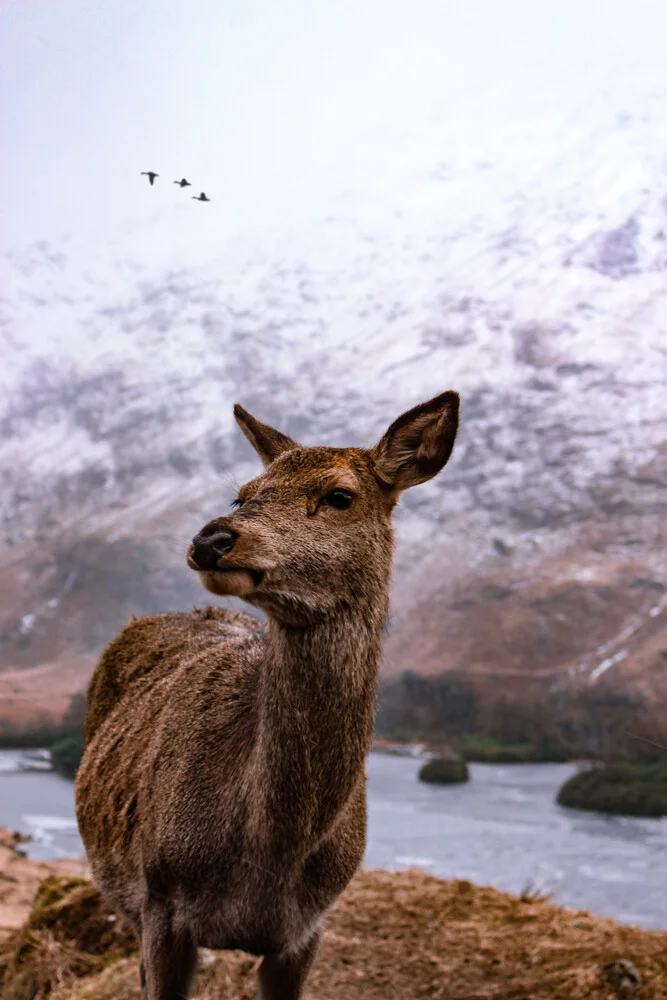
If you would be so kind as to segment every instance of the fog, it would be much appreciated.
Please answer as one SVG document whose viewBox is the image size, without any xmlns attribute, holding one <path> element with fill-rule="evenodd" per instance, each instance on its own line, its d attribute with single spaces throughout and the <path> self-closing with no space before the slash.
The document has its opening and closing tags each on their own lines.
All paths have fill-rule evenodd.
<svg viewBox="0 0 667 1000">
<path fill-rule="evenodd" d="M 403 209 L 420 174 L 441 161 L 452 172 L 499 160 L 529 180 L 538 176 L 545 161 L 567 153 L 569 119 L 584 112 L 592 94 L 607 94 L 609 114 L 622 112 L 624 71 L 663 73 L 667 21 L 661 1 L 534 4 L 525 0 L 454 2 L 264 2 L 85 0 L 4 3 L 0 11 L 0 128 L 3 138 L 0 184 L 1 231 L 5 249 L 44 239 L 57 241 L 67 235 L 101 240 L 163 217 L 167 242 L 190 238 L 203 250 L 218 248 L 228 237 L 286 231 L 328 211 L 386 217 Z M 140 172 L 154 169 L 161 175 L 152 190 Z M 212 202 L 192 205 L 191 196 L 205 190 Z M 185 175 L 194 185 L 182 191 L 171 182 Z"/>
</svg>

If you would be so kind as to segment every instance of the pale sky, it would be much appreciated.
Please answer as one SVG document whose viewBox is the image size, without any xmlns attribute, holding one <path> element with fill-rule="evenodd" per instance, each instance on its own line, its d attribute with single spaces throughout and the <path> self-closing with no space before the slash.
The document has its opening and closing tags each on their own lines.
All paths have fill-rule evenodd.
<svg viewBox="0 0 667 1000">
<path fill-rule="evenodd" d="M 6 0 L 0 4 L 0 222 L 3 247 L 15 248 L 39 239 L 58 240 L 64 234 L 101 236 L 164 212 L 178 219 L 201 219 L 203 238 L 214 240 L 220 230 L 252 231 L 273 219 L 289 221 L 321 212 L 347 196 L 372 199 L 421 141 L 442 144 L 429 152 L 435 160 L 485 154 L 485 143 L 502 150 L 504 120 L 541 99 L 552 109 L 573 76 L 592 70 L 612 74 L 617 63 L 667 58 L 667 9 L 660 0 L 281 0 Z M 429 123 L 444 117 L 449 125 L 431 140 Z M 153 169 L 161 175 L 153 190 L 139 172 Z M 213 200 L 208 206 L 189 200 L 203 188 Z M 194 185 L 182 192 L 171 182 L 184 174 Z"/>
</svg>

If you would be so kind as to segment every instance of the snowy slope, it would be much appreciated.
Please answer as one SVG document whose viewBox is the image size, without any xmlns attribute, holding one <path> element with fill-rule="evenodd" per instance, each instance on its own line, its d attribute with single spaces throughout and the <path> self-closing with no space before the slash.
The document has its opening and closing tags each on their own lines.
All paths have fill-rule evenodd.
<svg viewBox="0 0 667 1000">
<path fill-rule="evenodd" d="M 218 250 L 199 247 L 200 219 L 179 209 L 93 245 L 40 243 L 7 256 L 2 265 L 0 451 L 4 587 L 12 590 L 4 611 L 4 662 L 13 663 L 25 614 L 53 624 L 68 574 L 39 576 L 26 569 L 36 557 L 45 565 L 90 539 L 140 542 L 158 567 L 179 565 L 190 530 L 224 508 L 238 481 L 257 468 L 231 417 L 235 400 L 304 442 L 371 443 L 400 410 L 449 387 L 463 393 L 462 428 L 451 464 L 441 478 L 406 496 L 400 510 L 396 605 L 399 619 L 416 595 L 433 589 L 422 569 L 461 577 L 471 569 L 493 572 L 505 553 L 517 564 L 565 549 L 597 532 L 636 534 L 631 553 L 667 584 L 660 530 L 667 490 L 667 74 L 649 65 L 604 79 L 592 74 L 560 94 L 536 94 L 531 113 L 505 118 L 481 136 L 457 118 L 456 109 L 438 110 L 392 138 L 396 155 L 379 173 L 370 136 L 359 139 L 357 171 L 375 183 L 331 197 L 317 218 L 243 235 L 220 233 Z M 186 570 L 177 569 L 169 601 L 189 599 Z"/>
</svg>

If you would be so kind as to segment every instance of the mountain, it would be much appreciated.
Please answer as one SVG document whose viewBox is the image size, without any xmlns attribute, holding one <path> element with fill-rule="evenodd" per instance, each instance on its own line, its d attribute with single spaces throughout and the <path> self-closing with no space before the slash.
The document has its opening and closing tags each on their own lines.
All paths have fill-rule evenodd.
<svg viewBox="0 0 667 1000">
<path fill-rule="evenodd" d="M 1 403 L 0 697 L 5 720 L 23 722 L 62 711 L 70 694 L 83 686 L 100 647 L 128 617 L 204 601 L 183 560 L 187 541 L 202 523 L 226 509 L 237 484 L 257 472 L 257 463 L 231 419 L 235 400 L 304 443 L 371 444 L 401 410 L 450 387 L 462 393 L 461 429 L 453 458 L 441 477 L 404 495 L 397 513 L 397 558 L 386 672 L 467 670 L 480 677 L 595 685 L 603 675 L 652 699 L 665 692 L 667 571 L 664 516 L 667 497 L 667 166 L 662 139 L 667 79 L 648 70 L 605 82 L 594 76 L 550 118 L 536 101 L 534 112 L 508 124 L 501 142 L 447 150 L 450 117 L 436 114 L 419 133 L 396 138 L 396 157 L 370 197 L 341 193 L 318 218 L 246 237 L 221 235 L 215 253 L 198 246 L 200 218 L 169 212 L 90 246 L 72 238 L 35 244 L 4 256 L 0 305 Z"/>
</svg>

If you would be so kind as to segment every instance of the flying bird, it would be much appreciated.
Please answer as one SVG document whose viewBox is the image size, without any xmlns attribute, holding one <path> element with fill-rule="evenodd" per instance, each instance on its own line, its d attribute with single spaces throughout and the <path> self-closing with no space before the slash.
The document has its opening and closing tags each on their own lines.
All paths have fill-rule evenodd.
<svg viewBox="0 0 667 1000">
<path fill-rule="evenodd" d="M 179 181 L 177 180 L 172 183 L 179 185 L 182 188 L 186 186 L 191 186 L 190 182 L 189 182 L 184 178 L 183 178 Z"/>
<path fill-rule="evenodd" d="M 147 176 L 152 187 L 154 183 L 155 178 L 159 176 L 158 174 L 152 171 L 142 172 L 141 171 L 141 175 Z"/>
<path fill-rule="evenodd" d="M 201 192 L 202 193 L 198 196 L 193 196 L 193 200 L 196 200 L 208 202 L 212 200 L 211 199 L 207 197 L 205 193 Z"/>
</svg>

